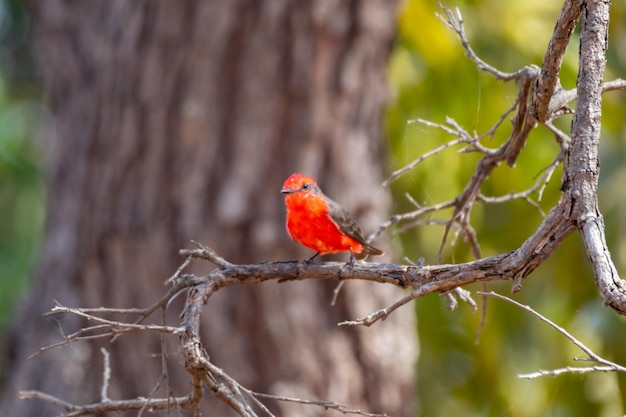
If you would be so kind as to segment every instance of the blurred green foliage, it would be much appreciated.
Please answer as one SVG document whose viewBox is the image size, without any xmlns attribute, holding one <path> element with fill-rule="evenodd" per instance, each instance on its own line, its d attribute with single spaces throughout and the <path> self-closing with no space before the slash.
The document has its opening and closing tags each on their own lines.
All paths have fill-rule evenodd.
<svg viewBox="0 0 626 417">
<path fill-rule="evenodd" d="M 44 184 L 41 168 L 41 152 L 38 134 L 46 115 L 33 57 L 30 39 L 31 29 L 22 2 L 15 0 L 0 1 L 0 332 L 6 326 L 21 290 L 25 287 L 42 240 L 44 209 Z"/>
<path fill-rule="evenodd" d="M 475 343 L 482 315 L 462 304 L 453 312 L 447 310 L 443 298 L 432 296 L 416 301 L 421 350 L 417 370 L 420 416 L 614 416 L 626 413 L 626 377 L 613 374 L 566 375 L 528 380 L 517 379 L 517 375 L 538 370 L 587 365 L 571 359 L 584 354 L 550 327 L 516 307 L 496 299 L 488 299 L 486 324 Z M 405 2 L 399 18 L 399 35 L 388 69 L 394 93 L 387 115 L 387 134 L 390 141 L 392 169 L 397 169 L 452 138 L 436 129 L 406 122 L 419 117 L 441 124 L 450 116 L 469 132 L 485 133 L 515 101 L 518 87 L 513 83 L 503 83 L 478 70 L 465 54 L 455 34 L 436 18 L 435 13 L 440 11 L 437 0 L 410 0 Z M 626 365 L 626 319 L 603 307 L 579 235 L 572 234 L 549 260 L 528 277 L 515 299 L 532 307 L 565 328 L 603 357 Z M 531 0 L 477 0 L 444 2 L 449 8 L 459 7 L 471 45 L 480 58 L 503 71 L 513 72 L 529 64 L 540 65 L 563 2 Z M 626 203 L 625 124 L 624 117 L 626 95 L 623 91 L 604 94 L 600 200 L 607 227 L 607 238 L 619 271 L 626 271 Z M 407 192 L 423 206 L 453 199 L 463 188 L 474 171 L 479 155 L 460 153 L 451 148 L 427 160 L 392 184 L 398 214 L 413 209 L 403 193 Z M 538 210 L 526 202 L 518 201 L 500 205 L 476 205 L 472 212 L 472 224 L 476 229 L 483 257 L 516 249 L 543 220 Z M 528 189 L 559 151 L 553 136 L 541 126 L 532 133 L 514 169 L 503 165 L 494 171 L 481 191 L 486 195 L 497 196 Z M 624 2 L 613 2 L 606 80 L 626 76 L 626 37 Z M 422 256 L 427 264 L 437 263 L 436 255 L 443 232 L 442 226 L 422 226 L 398 235 L 407 256 L 415 261 Z M 565 57 L 560 79 L 565 89 L 576 86 L 578 39 L 576 31 Z M 559 198 L 561 168 L 557 169 L 539 204 L 546 213 Z M 461 241 L 444 252 L 445 262 L 464 262 L 474 259 L 467 244 Z M 482 143 L 494 148 L 507 139 L 511 129 L 510 116 L 492 139 Z M 489 289 L 509 295 L 511 283 L 488 284 Z M 570 115 L 557 122 L 558 127 L 569 133 Z M 434 214 L 432 218 L 449 218 L 450 211 Z"/>
</svg>

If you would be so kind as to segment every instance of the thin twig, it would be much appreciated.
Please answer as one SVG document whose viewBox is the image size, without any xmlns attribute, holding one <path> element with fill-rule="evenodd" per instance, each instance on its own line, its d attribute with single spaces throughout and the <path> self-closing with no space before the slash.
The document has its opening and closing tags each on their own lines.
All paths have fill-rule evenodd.
<svg viewBox="0 0 626 417">
<path fill-rule="evenodd" d="M 55 405 L 68 412 L 73 411 L 77 408 L 77 406 L 62 400 L 56 397 L 39 391 L 31 390 L 21 391 L 17 394 L 19 399 L 39 399 Z"/>
<path fill-rule="evenodd" d="M 568 366 L 568 367 L 550 370 L 539 370 L 535 372 L 524 374 L 519 374 L 517 378 L 524 379 L 534 379 L 543 376 L 550 376 L 554 377 L 563 374 L 568 373 L 572 373 L 581 374 L 591 372 L 614 372 L 619 370 L 612 366 L 601 366 L 579 367 L 572 367 Z"/>
<path fill-rule="evenodd" d="M 440 146 L 425 153 L 415 160 L 401 168 L 395 171 L 383 182 L 383 186 L 387 187 L 394 181 L 404 174 L 412 170 L 425 160 L 442 152 L 447 149 L 461 144 L 465 144 L 473 150 L 489 155 L 496 152 L 479 144 L 479 138 L 471 135 L 460 127 L 452 118 L 445 118 L 448 126 L 436 123 L 421 118 L 417 118 L 409 121 L 408 124 L 418 123 L 441 130 L 450 135 L 457 136 L 457 138 L 449 141 Z"/>
<path fill-rule="evenodd" d="M 65 338 L 64 340 L 41 348 L 27 357 L 27 360 L 30 360 L 41 354 L 53 349 L 80 342 L 84 342 L 93 340 L 97 340 L 105 338 L 109 338 L 115 335 L 126 333 L 128 333 L 135 330 L 123 330 L 92 335 L 82 336 L 82 334 L 88 331 L 92 331 L 96 328 L 104 328 L 111 329 L 111 326 L 93 326 L 93 327 L 81 329 L 74 334 Z"/>
<path fill-rule="evenodd" d="M 409 295 L 404 297 L 396 302 L 390 306 L 379 310 L 364 317 L 359 319 L 350 321 L 346 321 L 338 323 L 339 326 L 348 326 L 363 325 L 368 327 L 380 320 L 384 320 L 395 310 L 413 300 L 419 296 L 419 292 L 416 290 Z"/>
<path fill-rule="evenodd" d="M 191 240 L 191 244 L 192 243 L 200 249 L 198 250 L 190 250 L 184 249 L 179 251 L 181 255 L 190 257 L 195 258 L 204 259 L 208 260 L 217 266 L 221 268 L 227 268 L 232 266 L 232 264 L 216 254 L 213 250 L 195 241 Z"/>
<path fill-rule="evenodd" d="M 382 223 L 374 233 L 369 238 L 374 238 L 378 236 L 388 229 L 392 226 L 396 224 L 417 219 L 417 218 L 426 214 L 446 209 L 454 206 L 455 202 L 454 200 L 450 200 L 445 202 L 433 205 L 416 210 L 406 213 L 393 215 L 390 219 Z"/>
<path fill-rule="evenodd" d="M 327 409 L 331 409 L 346 414 L 351 414 L 360 415 L 368 417 L 386 417 L 388 414 L 369 413 L 354 409 L 350 409 L 345 405 L 329 401 L 319 400 L 307 400 L 289 397 L 251 392 L 252 395 L 258 398 L 269 399 L 277 401 L 291 402 L 303 404 L 316 405 Z"/>
<path fill-rule="evenodd" d="M 553 328 L 565 337 L 586 354 L 587 356 L 586 360 L 598 363 L 605 367 L 598 370 L 606 371 L 610 370 L 613 371 L 626 372 L 626 367 L 617 364 L 607 360 L 598 355 L 583 343 L 572 335 L 566 330 L 527 305 L 522 304 L 506 296 L 493 292 L 477 292 L 480 294 L 500 299 L 510 303 L 528 312 Z M 582 368 L 563 368 L 551 371 L 542 370 L 535 373 L 518 375 L 521 378 L 533 378 L 537 376 L 549 375 L 554 376 L 565 372 L 569 369 L 573 369 L 577 373 L 593 371 L 599 369 L 591 369 L 595 367 L 591 367 L 587 370 L 581 371 Z"/>
<path fill-rule="evenodd" d="M 110 356 L 108 351 L 103 347 L 100 349 L 103 355 L 103 381 L 101 391 L 101 400 L 104 402 L 109 401 L 108 394 L 108 390 L 110 382 L 111 375 L 110 360 Z"/>
<path fill-rule="evenodd" d="M 340 281 L 337 285 L 333 291 L 333 297 L 332 297 L 330 305 L 333 306 L 335 305 L 339 294 L 342 288 L 346 281 Z"/>
<path fill-rule="evenodd" d="M 186 259 L 179 267 L 172 276 L 165 281 L 165 284 L 170 284 L 174 282 L 175 280 L 179 278 L 182 272 L 189 264 L 193 258 L 193 256 L 189 255 L 188 255 Z"/>
<path fill-rule="evenodd" d="M 114 327 L 118 330 L 139 330 L 143 331 L 148 330 L 165 333 L 178 334 L 184 330 L 180 327 L 176 327 L 160 325 L 142 324 L 126 323 L 124 322 L 108 320 L 94 315 L 85 313 L 82 308 L 72 308 L 59 305 L 54 306 L 50 312 L 54 314 L 63 313 L 71 313 L 85 318 L 88 320 L 93 321 Z"/>
<path fill-rule="evenodd" d="M 164 332 L 159 334 L 160 340 L 160 347 L 161 369 L 161 374 L 157 382 L 153 388 L 147 396 L 147 398 L 153 398 L 154 396 L 161 388 L 162 383 L 165 382 L 165 392 L 169 400 L 172 396 L 169 387 L 169 381 L 167 365 L 167 346 Z M 166 308 L 161 308 L 161 322 L 164 326 L 166 322 Z M 147 410 L 144 406 L 138 413 L 137 417 L 142 417 L 144 412 Z M 168 406 L 168 413 L 170 408 Z"/>
<path fill-rule="evenodd" d="M 459 38 L 463 47 L 466 51 L 466 56 L 475 63 L 480 70 L 490 73 L 498 79 L 503 81 L 518 80 L 522 78 L 528 78 L 529 72 L 538 73 L 538 67 L 527 67 L 514 73 L 507 73 L 499 70 L 488 64 L 476 55 L 471 46 L 465 32 L 463 20 L 459 8 L 455 8 L 454 13 L 449 9 L 440 4 L 440 8 L 444 11 L 445 16 L 438 13 L 435 14 L 444 24 L 455 32 Z"/>
<path fill-rule="evenodd" d="M 190 409 L 191 403 L 188 397 L 180 397 L 156 399 L 137 398 L 128 400 L 111 400 L 83 405 L 77 405 L 69 403 L 51 395 L 38 391 L 20 391 L 18 395 L 19 399 L 37 399 L 45 401 L 55 405 L 66 411 L 62 415 L 68 417 L 75 417 L 86 416 L 111 412 L 138 411 L 147 405 L 151 410 L 165 410 L 173 404 L 182 409 Z"/>
</svg>

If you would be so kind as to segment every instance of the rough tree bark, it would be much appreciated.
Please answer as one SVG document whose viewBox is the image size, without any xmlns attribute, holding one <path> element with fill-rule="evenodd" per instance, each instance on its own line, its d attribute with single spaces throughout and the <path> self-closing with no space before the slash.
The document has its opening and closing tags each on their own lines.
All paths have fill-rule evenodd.
<svg viewBox="0 0 626 417">
<path fill-rule="evenodd" d="M 385 216 L 390 200 L 381 188 L 382 168 L 381 112 L 386 96 L 384 71 L 393 36 L 396 2 L 377 0 L 340 2 L 238 1 L 72 1 L 33 2 L 45 81 L 55 119 L 55 132 L 49 143 L 49 203 L 46 241 L 32 290 L 16 315 L 6 359 L 8 375 L 4 384 L 0 415 L 42 416 L 56 413 L 45 402 L 16 400 L 17 389 L 37 389 L 80 404 L 98 397 L 103 361 L 96 342 L 53 350 L 27 362 L 25 357 L 82 325 L 73 318 L 58 322 L 41 318 L 56 299 L 70 306 L 145 307 L 165 292 L 163 282 L 182 261 L 176 253 L 192 239 L 206 243 L 233 262 L 257 262 L 308 256 L 284 232 L 284 209 L 279 191 L 283 180 L 294 170 L 315 176 L 327 192 L 349 209 L 369 232 Z M 215 296 L 207 309 L 203 332 L 213 362 L 256 391 L 343 402 L 355 408 L 407 416 L 412 406 L 412 364 L 416 358 L 415 327 L 409 308 L 374 328 L 337 328 L 336 322 L 358 317 L 399 297 L 393 288 L 350 282 L 341 293 L 338 306 L 329 307 L 333 284 L 313 281 L 232 288 Z M 127 336 L 105 346 L 111 353 L 111 398 L 126 398 L 148 394 L 160 376 L 159 337 Z M 168 388 L 175 394 L 187 393 L 190 386 L 174 349 L 170 351 Z M 211 415 L 231 414 L 218 402 L 205 404 Z M 294 414 L 293 405 L 273 404 L 281 415 Z M 180 303 L 168 309 L 174 320 L 180 311 Z M 298 406 L 298 415 L 320 412 Z"/>
</svg>

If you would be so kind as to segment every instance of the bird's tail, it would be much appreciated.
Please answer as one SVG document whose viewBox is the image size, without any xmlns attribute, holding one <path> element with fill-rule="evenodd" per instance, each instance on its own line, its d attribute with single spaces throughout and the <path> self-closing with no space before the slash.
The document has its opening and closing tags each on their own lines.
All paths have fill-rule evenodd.
<svg viewBox="0 0 626 417">
<path fill-rule="evenodd" d="M 379 249 L 374 247 L 367 243 L 361 243 L 361 244 L 363 248 L 361 252 L 357 254 L 356 252 L 354 255 L 355 259 L 359 260 L 363 260 L 365 259 L 370 255 L 376 256 L 380 256 L 385 255 L 383 251 Z"/>
</svg>

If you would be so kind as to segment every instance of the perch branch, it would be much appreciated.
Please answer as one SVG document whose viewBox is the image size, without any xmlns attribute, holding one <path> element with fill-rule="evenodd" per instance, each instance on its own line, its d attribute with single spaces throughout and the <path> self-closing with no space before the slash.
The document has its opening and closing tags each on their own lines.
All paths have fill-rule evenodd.
<svg viewBox="0 0 626 417">
<path fill-rule="evenodd" d="M 349 324 L 359 324 L 370 325 L 386 317 L 394 311 L 414 299 L 434 293 L 446 293 L 469 283 L 499 280 L 512 280 L 517 283 L 540 265 L 574 228 L 563 216 L 565 208 L 562 203 L 551 211 L 537 230 L 518 250 L 464 264 L 427 266 L 419 265 L 403 265 L 359 262 L 348 268 L 344 263 L 330 262 L 317 264 L 300 262 L 273 262 L 261 264 L 245 265 L 226 263 L 202 277 L 192 277 L 189 282 L 194 282 L 188 293 L 180 328 L 160 325 L 118 323 L 124 331 L 151 330 L 180 335 L 181 353 L 185 367 L 192 378 L 192 393 L 186 397 L 159 399 L 140 398 L 131 400 L 111 401 L 82 406 L 71 405 L 61 400 L 51 401 L 64 409 L 68 416 L 78 416 L 115 410 L 124 411 L 140 410 L 144 408 L 163 409 L 173 406 L 197 411 L 202 397 L 202 386 L 205 382 L 214 394 L 242 416 L 256 416 L 249 405 L 246 390 L 228 375 L 211 363 L 200 339 L 200 323 L 202 309 L 213 293 L 228 286 L 242 284 L 253 284 L 273 280 L 279 281 L 313 279 L 339 280 L 358 279 L 395 285 L 404 288 L 412 288 L 412 292 L 388 308 L 380 310 L 369 317 Z M 62 312 L 79 315 L 102 323 L 97 329 L 108 334 L 118 322 L 104 319 L 85 313 L 80 309 L 57 306 L 54 312 Z M 182 256 L 207 260 L 207 247 L 192 250 L 180 250 Z M 53 398 L 40 393 L 24 392 L 21 398 L 36 398 L 47 400 Z M 63 343 L 68 343 L 87 339 L 78 331 Z"/>
</svg>

